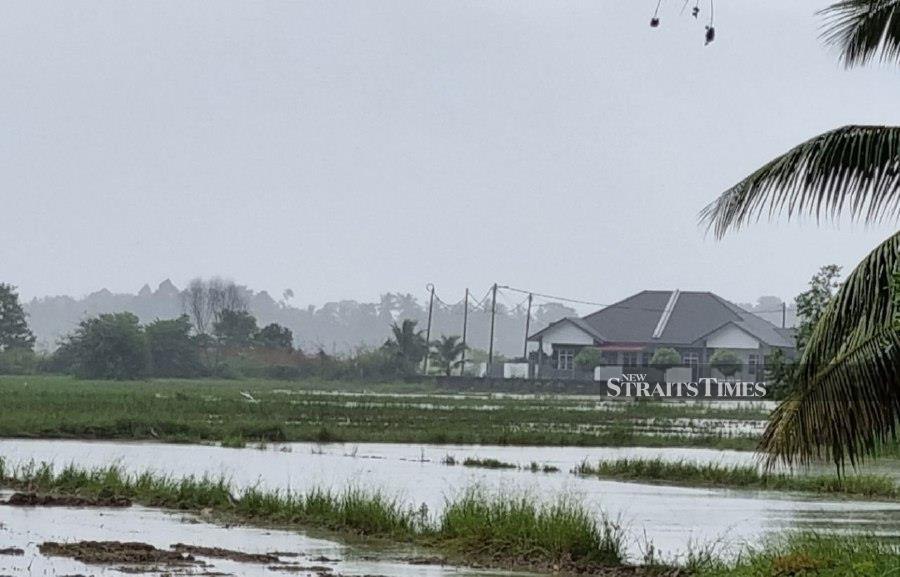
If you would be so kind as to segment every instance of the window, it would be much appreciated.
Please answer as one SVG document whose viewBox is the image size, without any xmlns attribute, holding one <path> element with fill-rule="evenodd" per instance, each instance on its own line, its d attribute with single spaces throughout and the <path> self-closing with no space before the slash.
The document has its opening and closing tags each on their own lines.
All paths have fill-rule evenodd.
<svg viewBox="0 0 900 577">
<path fill-rule="evenodd" d="M 759 366 L 759 354 L 750 354 L 748 357 L 748 370 L 749 374 L 754 375 L 758 374 Z"/>
<path fill-rule="evenodd" d="M 699 354 L 695 352 L 687 352 L 682 354 L 682 365 L 686 366 L 691 368 L 692 378 L 697 378 L 699 375 Z"/>
<path fill-rule="evenodd" d="M 641 366 L 646 367 L 650 366 L 653 355 L 653 353 L 649 352 L 645 352 L 641 353 Z"/>
<path fill-rule="evenodd" d="M 638 363 L 638 357 L 637 353 L 633 352 L 624 352 L 622 355 L 622 365 L 628 367 L 636 367 Z"/>
<path fill-rule="evenodd" d="M 557 354 L 557 370 L 574 370 L 574 353 L 573 349 L 560 349 Z"/>
</svg>

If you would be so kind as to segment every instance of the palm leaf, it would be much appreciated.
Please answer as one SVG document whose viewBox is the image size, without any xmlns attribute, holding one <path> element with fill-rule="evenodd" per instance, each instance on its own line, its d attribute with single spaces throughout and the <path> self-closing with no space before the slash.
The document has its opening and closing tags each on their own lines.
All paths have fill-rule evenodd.
<svg viewBox="0 0 900 577">
<path fill-rule="evenodd" d="M 826 20 L 822 37 L 828 43 L 838 47 L 841 52 L 841 59 L 847 67 L 858 65 L 865 65 L 880 55 L 882 61 L 900 61 L 900 0 L 841 0 L 820 11 Z"/>
<path fill-rule="evenodd" d="M 847 458 L 854 465 L 867 456 L 876 455 L 880 446 L 896 438 L 900 412 L 900 330 L 897 323 L 897 300 L 893 288 L 900 261 L 900 233 L 895 233 L 869 254 L 848 277 L 822 315 L 801 358 L 794 391 L 774 412 L 760 444 L 770 466 L 779 461 L 789 465 L 806 464 L 815 459 L 828 458 L 841 466 Z"/>
<path fill-rule="evenodd" d="M 703 209 L 700 217 L 719 239 L 730 229 L 739 228 L 768 214 L 769 219 L 786 211 L 789 219 L 806 213 L 820 219 L 833 219 L 846 209 L 853 218 L 873 222 L 896 217 L 900 214 L 900 127 L 870 126 L 846 126 L 812 138 L 766 164 Z"/>
</svg>

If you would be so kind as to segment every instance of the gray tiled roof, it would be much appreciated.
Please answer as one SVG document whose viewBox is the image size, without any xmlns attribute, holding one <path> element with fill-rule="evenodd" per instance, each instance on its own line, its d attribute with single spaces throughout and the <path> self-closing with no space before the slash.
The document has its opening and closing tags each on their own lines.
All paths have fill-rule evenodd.
<svg viewBox="0 0 900 577">
<path fill-rule="evenodd" d="M 608 342 L 649 343 L 680 345 L 696 344 L 708 335 L 729 324 L 733 324 L 768 346 L 791 348 L 795 345 L 790 330 L 777 328 L 771 323 L 710 292 L 681 291 L 660 338 L 654 339 L 653 334 L 673 291 L 643 291 L 580 319 L 568 319 L 599 340 Z"/>
</svg>

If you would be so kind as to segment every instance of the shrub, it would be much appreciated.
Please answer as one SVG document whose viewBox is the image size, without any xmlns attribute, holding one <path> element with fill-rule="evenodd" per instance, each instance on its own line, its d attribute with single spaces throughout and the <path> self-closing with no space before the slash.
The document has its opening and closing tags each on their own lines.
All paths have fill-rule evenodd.
<svg viewBox="0 0 900 577">
<path fill-rule="evenodd" d="M 578 368 L 584 371 L 590 371 L 603 364 L 603 359 L 601 351 L 594 347 L 588 347 L 583 349 L 575 356 L 574 361 Z"/>
<path fill-rule="evenodd" d="M 731 377 L 741 369 L 742 363 L 740 359 L 734 352 L 727 350 L 720 349 L 715 351 L 710 360 L 710 366 L 720 372 L 727 377 Z"/>
<path fill-rule="evenodd" d="M 664 347 L 655 350 L 650 362 L 651 366 L 664 371 L 668 369 L 679 365 L 682 363 L 682 359 L 679 353 L 675 349 Z"/>
</svg>

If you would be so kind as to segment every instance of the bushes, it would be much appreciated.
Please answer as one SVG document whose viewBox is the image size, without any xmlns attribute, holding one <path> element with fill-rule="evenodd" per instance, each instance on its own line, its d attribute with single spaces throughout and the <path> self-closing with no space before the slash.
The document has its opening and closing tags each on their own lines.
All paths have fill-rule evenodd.
<svg viewBox="0 0 900 577">
<path fill-rule="evenodd" d="M 150 374 L 157 377 L 192 377 L 201 373 L 201 364 L 198 345 L 196 341 L 191 335 L 191 324 L 189 319 L 185 314 L 174 320 L 157 320 L 147 325 L 145 329 L 146 340 L 150 362 Z"/>
<path fill-rule="evenodd" d="M 77 329 L 64 346 L 65 352 L 73 360 L 72 372 L 83 378 L 128 380 L 142 377 L 147 374 L 150 360 L 144 332 L 136 315 L 127 313 L 104 314 L 82 321 Z"/>
</svg>

